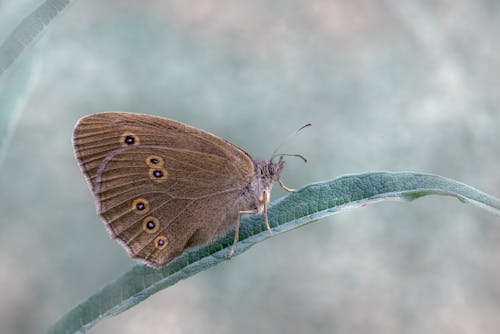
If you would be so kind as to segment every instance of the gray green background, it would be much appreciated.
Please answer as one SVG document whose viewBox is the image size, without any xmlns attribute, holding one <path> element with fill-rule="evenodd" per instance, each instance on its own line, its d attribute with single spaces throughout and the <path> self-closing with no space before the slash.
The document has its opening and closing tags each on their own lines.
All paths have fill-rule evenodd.
<svg viewBox="0 0 500 334">
<path fill-rule="evenodd" d="M 28 49 L 0 79 L 0 333 L 39 333 L 74 306 L 135 265 L 122 248 L 109 238 L 96 213 L 93 199 L 73 157 L 70 134 L 77 119 L 91 113 L 114 110 L 138 112 L 172 118 L 217 134 L 250 152 L 256 158 L 268 158 L 275 146 L 291 132 L 309 121 L 314 125 L 289 141 L 282 151 L 305 154 L 309 161 L 306 167 L 299 159 L 289 159 L 283 179 L 292 188 L 344 174 L 379 170 L 428 172 L 454 178 L 500 198 L 500 3 L 496 1 L 299 0 L 291 1 L 173 1 L 80 1 L 74 1 L 50 26 L 34 46 Z M 493 333 L 500 331 L 500 218 L 450 198 L 427 197 L 412 203 L 383 203 L 343 213 L 264 242 L 232 260 L 183 281 L 114 318 L 102 322 L 90 332 L 101 333 Z M 0 0 L 0 44 L 11 31 L 40 2 Z M 272 198 L 285 195 L 277 186 Z"/>
</svg>

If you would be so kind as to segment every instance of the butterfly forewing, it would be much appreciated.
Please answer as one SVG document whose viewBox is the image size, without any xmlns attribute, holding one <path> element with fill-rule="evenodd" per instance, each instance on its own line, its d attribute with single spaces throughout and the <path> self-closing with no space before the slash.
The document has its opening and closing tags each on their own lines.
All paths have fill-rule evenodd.
<svg viewBox="0 0 500 334">
<path fill-rule="evenodd" d="M 218 137 L 175 121 L 151 116 L 122 113 L 103 113 L 89 116 L 80 120 L 74 130 L 74 146 L 78 161 L 97 199 L 99 212 L 107 224 L 112 236 L 119 239 L 134 257 L 138 257 L 153 265 L 165 264 L 187 247 L 200 245 L 209 242 L 232 226 L 241 207 L 240 198 L 241 191 L 248 183 L 254 172 L 252 160 L 244 151 Z"/>
</svg>

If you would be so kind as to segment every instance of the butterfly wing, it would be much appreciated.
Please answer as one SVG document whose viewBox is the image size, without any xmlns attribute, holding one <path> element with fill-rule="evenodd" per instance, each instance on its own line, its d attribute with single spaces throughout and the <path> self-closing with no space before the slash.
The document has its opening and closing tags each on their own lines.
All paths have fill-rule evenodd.
<svg viewBox="0 0 500 334">
<path fill-rule="evenodd" d="M 100 113 L 83 118 L 76 124 L 73 140 L 76 157 L 98 202 L 98 211 L 105 221 L 112 236 L 120 241 L 133 256 L 157 266 L 167 263 L 187 247 L 196 246 L 209 242 L 230 228 L 243 204 L 240 194 L 247 185 L 254 172 L 253 162 L 247 153 L 221 138 L 172 120 L 152 116 L 124 113 Z"/>
</svg>

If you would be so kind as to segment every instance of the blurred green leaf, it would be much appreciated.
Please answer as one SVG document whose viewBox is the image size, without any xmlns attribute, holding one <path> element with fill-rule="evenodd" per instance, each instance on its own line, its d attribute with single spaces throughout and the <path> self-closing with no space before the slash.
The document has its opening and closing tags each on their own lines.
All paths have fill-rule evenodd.
<svg viewBox="0 0 500 334">
<path fill-rule="evenodd" d="M 29 99 L 29 95 L 37 80 L 40 66 L 40 62 L 36 54 L 32 52 L 29 56 L 24 58 L 13 71 L 9 72 L 6 76 L 0 77 L 0 166 L 1 166 L 18 120 L 25 106 Z"/>
<path fill-rule="evenodd" d="M 436 175 L 405 172 L 401 173 L 373 172 L 362 174 L 342 176 L 333 180 L 309 185 L 272 203 L 269 208 L 269 218 L 275 236 L 319 219 L 353 207 L 357 207 L 388 200 L 399 200 L 408 201 L 427 195 L 444 195 L 456 197 L 463 202 L 470 202 L 500 215 L 500 200 L 462 183 Z M 119 314 L 149 297 L 155 293 L 197 273 L 206 270 L 219 263 L 226 260 L 233 241 L 233 233 L 231 232 L 217 241 L 204 247 L 186 252 L 167 265 L 157 270 L 145 265 L 138 265 L 63 316 L 48 332 L 54 334 L 83 332 L 89 329 L 102 319 Z M 264 224 L 262 215 L 251 215 L 241 220 L 240 239 L 236 249 L 235 256 L 245 251 L 260 241 L 270 238 Z"/>
<path fill-rule="evenodd" d="M 72 0 L 46 0 L 20 22 L 0 46 L 0 77 L 28 46 L 30 46 L 32 43 L 48 25 Z"/>
<path fill-rule="evenodd" d="M 0 166 L 5 156 L 5 154 L 18 119 L 27 101 L 27 96 L 33 86 L 36 76 L 34 72 L 35 66 L 40 63 L 32 53 L 25 59 L 13 70 L 8 73 L 6 72 L 14 62 L 18 59 L 21 54 L 44 30 L 48 25 L 71 1 L 69 0 L 47 0 L 40 5 L 21 21 L 6 38 L 0 46 Z M 31 4 L 27 3 L 19 3 L 18 8 L 23 10 Z M 12 20 L 2 16 L 3 22 L 2 29 L 6 29 L 5 22 Z"/>
</svg>

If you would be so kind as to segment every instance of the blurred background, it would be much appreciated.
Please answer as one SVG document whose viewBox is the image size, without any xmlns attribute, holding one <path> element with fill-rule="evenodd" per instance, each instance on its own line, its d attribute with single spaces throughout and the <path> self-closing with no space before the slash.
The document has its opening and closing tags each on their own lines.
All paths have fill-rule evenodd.
<svg viewBox="0 0 500 334">
<path fill-rule="evenodd" d="M 0 129 L 4 146 L 0 153 L 0 296 L 1 333 L 40 333 L 79 303 L 135 265 L 119 244 L 110 239 L 96 213 L 92 196 L 74 158 L 71 141 L 72 128 L 79 117 L 102 111 L 130 111 L 173 118 L 216 134 L 249 151 L 256 158 L 267 159 L 280 140 L 308 121 L 314 126 L 289 141 L 282 151 L 304 154 L 310 162 L 305 166 L 299 159 L 289 159 L 283 178 L 288 187 L 298 187 L 344 174 L 380 170 L 429 172 L 456 179 L 500 198 L 500 42 L 500 2 L 493 0 L 380 1 L 300 0 L 215 1 L 161 0 L 74 1 L 48 28 L 44 34 L 0 79 Z M 91 333 L 276 333 L 496 333 L 500 332 L 500 217 L 446 197 L 427 197 L 411 203 L 383 203 L 339 214 L 258 244 L 244 254 L 164 290 L 131 309 L 92 328 Z M 0 42 L 41 2 L 30 0 L 0 0 Z M 273 199 L 285 195 L 276 186 Z"/>
</svg>

